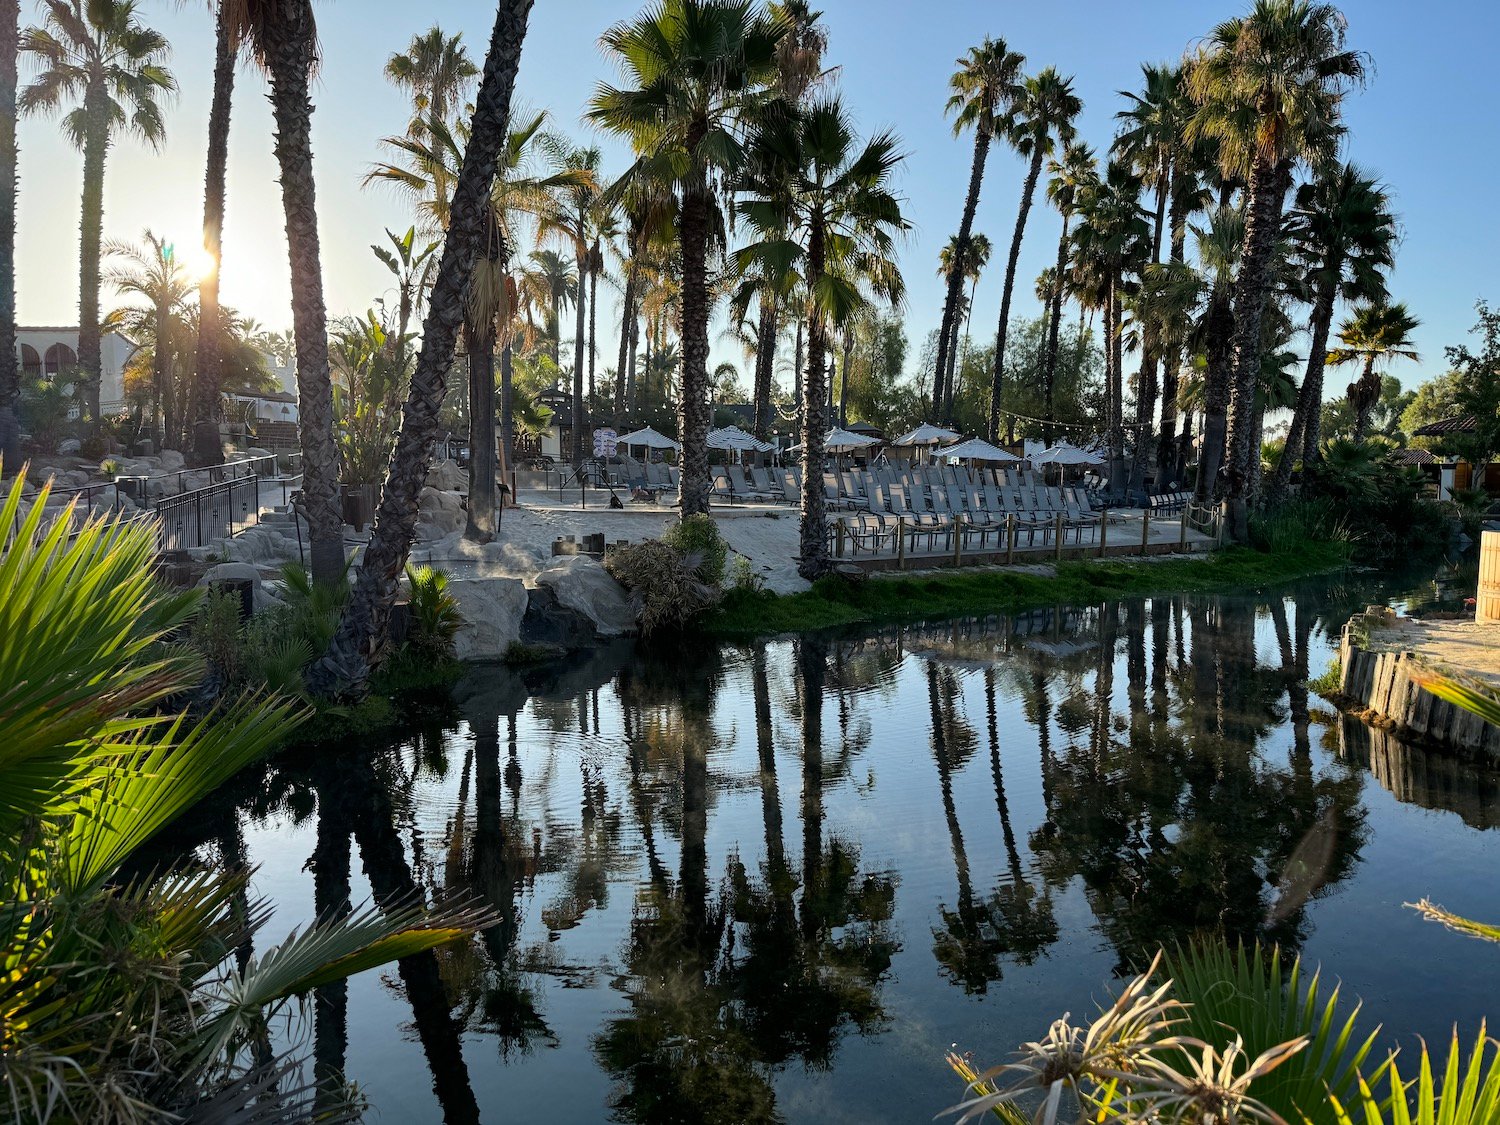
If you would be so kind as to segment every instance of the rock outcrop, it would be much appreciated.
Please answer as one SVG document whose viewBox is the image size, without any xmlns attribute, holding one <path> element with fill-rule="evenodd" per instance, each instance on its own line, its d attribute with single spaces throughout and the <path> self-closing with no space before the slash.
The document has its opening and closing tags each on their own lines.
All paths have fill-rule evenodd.
<svg viewBox="0 0 1500 1125">
<path fill-rule="evenodd" d="M 528 591 L 518 578 L 456 578 L 449 581 L 448 591 L 456 601 L 464 622 L 455 639 L 455 654 L 463 660 L 498 660 L 504 658 L 511 645 L 520 639 L 522 622 L 529 602 Z"/>
</svg>

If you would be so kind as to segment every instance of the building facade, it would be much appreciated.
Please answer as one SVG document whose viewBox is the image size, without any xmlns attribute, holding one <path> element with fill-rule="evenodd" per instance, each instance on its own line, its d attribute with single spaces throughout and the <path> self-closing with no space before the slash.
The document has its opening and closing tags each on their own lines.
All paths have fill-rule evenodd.
<svg viewBox="0 0 1500 1125">
<path fill-rule="evenodd" d="M 16 331 L 18 360 L 23 382 L 39 379 L 51 380 L 76 368 L 79 331 L 77 327 L 19 326 Z M 118 333 L 107 333 L 101 339 L 101 378 L 100 397 L 101 407 L 107 411 L 124 403 L 123 377 L 126 366 L 138 346 Z"/>
</svg>

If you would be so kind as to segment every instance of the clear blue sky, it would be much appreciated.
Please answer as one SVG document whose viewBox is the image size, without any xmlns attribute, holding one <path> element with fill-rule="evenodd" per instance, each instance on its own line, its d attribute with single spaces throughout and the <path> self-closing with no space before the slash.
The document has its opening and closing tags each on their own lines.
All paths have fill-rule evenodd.
<svg viewBox="0 0 1500 1125">
<path fill-rule="evenodd" d="M 1174 60 L 1217 21 L 1240 12 L 1242 4 L 1201 0 L 1078 0 L 1068 5 L 1021 4 L 1005 0 L 822 0 L 831 41 L 828 58 L 862 129 L 894 128 L 909 154 L 900 184 L 914 228 L 903 250 L 912 359 L 941 312 L 935 254 L 956 226 L 971 155 L 971 141 L 954 138 L 942 110 L 955 57 L 987 35 L 1004 37 L 1036 69 L 1050 64 L 1073 76 L 1085 104 L 1080 133 L 1099 149 L 1109 144 L 1121 88 L 1137 88 L 1140 62 Z M 1391 289 L 1424 320 L 1417 337 L 1423 361 L 1394 369 L 1409 386 L 1442 370 L 1442 347 L 1466 339 L 1476 298 L 1500 295 L 1492 281 L 1500 237 L 1492 212 L 1499 158 L 1491 141 L 1500 85 L 1492 59 L 1500 34 L 1500 7 L 1468 0 L 1346 0 L 1351 44 L 1374 57 L 1371 81 L 1348 100 L 1349 157 L 1377 171 L 1393 192 L 1406 231 Z M 377 138 L 404 128 L 406 100 L 381 77 L 385 59 L 434 22 L 463 35 L 477 57 L 487 42 L 494 8 L 483 0 L 335 0 L 317 3 L 325 57 L 315 92 L 314 138 L 327 297 L 331 313 L 363 311 L 388 283 L 368 249 L 386 226 L 404 230 L 411 220 L 405 201 L 382 189 L 361 189 L 359 180 L 377 154 Z M 203 156 L 214 44 L 206 5 L 143 0 L 142 17 L 168 34 L 181 92 L 167 114 L 168 141 L 158 154 L 125 139 L 111 152 L 106 185 L 105 237 L 135 238 L 147 225 L 186 246 L 200 235 Z M 284 236 L 264 81 L 258 74 L 240 71 L 232 131 L 224 280 L 224 300 L 274 329 L 290 325 Z M 21 324 L 67 324 L 76 322 L 78 204 L 82 161 L 48 120 L 22 123 L 18 301 Z M 555 127 L 586 138 L 580 112 L 596 81 L 612 73 L 596 44 L 600 30 L 638 8 L 621 0 L 537 0 L 518 87 L 526 103 L 553 111 Z M 1013 153 L 992 154 L 976 227 L 996 242 L 998 263 L 1012 231 L 1023 168 Z M 1034 315 L 1033 279 L 1054 257 L 1059 219 L 1042 205 L 1032 211 L 1018 276 L 1016 312 Z M 994 263 L 979 288 L 975 333 L 993 332 L 1003 265 Z M 621 146 L 599 137 L 613 171 L 626 163 Z M 600 326 L 618 324 L 613 300 Z M 742 361 L 716 342 L 719 358 Z M 22 20 L 37 18 L 29 2 Z"/>
</svg>

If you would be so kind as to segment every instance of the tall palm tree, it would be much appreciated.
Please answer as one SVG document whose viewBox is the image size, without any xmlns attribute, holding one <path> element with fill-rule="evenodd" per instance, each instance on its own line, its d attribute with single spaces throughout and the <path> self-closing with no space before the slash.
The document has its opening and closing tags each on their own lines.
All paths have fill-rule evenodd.
<svg viewBox="0 0 1500 1125">
<path fill-rule="evenodd" d="M 1029 158 L 1003 284 L 994 358 L 988 432 L 991 442 L 998 439 L 1003 394 L 1004 356 L 1015 276 L 1024 230 L 1044 161 L 1060 142 L 1067 144 L 1075 138 L 1074 121 L 1082 109 L 1082 102 L 1073 92 L 1072 79 L 1063 77 L 1051 66 L 1034 76 L 1026 78 L 1014 98 L 1006 120 L 1005 137 L 1018 153 Z"/>
<path fill-rule="evenodd" d="M 765 115 L 751 143 L 745 185 L 747 197 L 738 210 L 761 240 L 739 251 L 739 258 L 778 257 L 790 260 L 805 281 L 807 293 L 808 352 L 803 383 L 803 487 L 798 573 L 811 580 L 829 569 L 825 496 L 822 483 L 828 390 L 826 363 L 830 326 L 849 323 L 854 311 L 867 301 L 856 279 L 862 274 L 887 293 L 900 293 L 899 278 L 891 278 L 894 236 L 908 227 L 890 183 L 901 158 L 894 135 L 885 132 L 860 145 L 839 98 L 822 98 L 800 109 L 785 105 Z"/>
<path fill-rule="evenodd" d="M 989 38 L 956 61 L 957 69 L 950 79 L 951 94 L 945 111 L 953 115 L 955 136 L 972 127 L 975 131 L 974 154 L 953 257 L 956 270 L 948 275 L 944 307 L 939 333 L 933 388 L 933 414 L 940 419 L 951 413 L 953 399 L 950 352 L 956 337 L 957 308 L 962 292 L 969 244 L 990 145 L 1020 89 L 1025 56 L 1010 50 L 1004 41 Z"/>
<path fill-rule="evenodd" d="M 1063 292 L 1066 284 L 1070 241 L 1070 223 L 1084 193 L 1098 184 L 1098 170 L 1093 150 L 1083 143 L 1071 143 L 1066 146 L 1061 156 L 1049 161 L 1048 199 L 1059 212 L 1063 219 L 1056 260 L 1051 279 L 1053 284 L 1048 303 L 1048 324 L 1043 376 L 1044 418 L 1048 424 L 1044 431 L 1044 438 L 1049 444 L 1055 440 L 1055 428 L 1050 424 L 1056 421 L 1055 391 Z"/>
<path fill-rule="evenodd" d="M 507 133 L 490 190 L 487 243 L 475 263 L 468 296 L 469 311 L 462 331 L 468 362 L 470 490 L 466 536 L 482 540 L 492 538 L 497 526 L 495 387 L 495 344 L 501 344 L 501 433 L 505 463 L 510 465 L 514 431 L 510 388 L 511 310 L 516 282 L 509 278 L 509 260 L 517 239 L 516 225 L 524 216 L 545 221 L 553 214 L 552 191 L 568 181 L 566 176 L 534 176 L 529 170 L 533 152 L 539 143 L 546 113 L 528 114 Z M 383 143 L 406 161 L 377 163 L 366 176 L 365 183 L 380 181 L 396 185 L 415 199 L 430 231 L 445 232 L 451 223 L 451 198 L 469 142 L 469 125 L 451 125 L 434 117 L 427 122 L 425 140 L 410 135 L 384 138 Z"/>
<path fill-rule="evenodd" d="M 1220 207 L 1210 212 L 1206 225 L 1194 228 L 1196 247 L 1207 285 L 1206 306 L 1200 326 L 1203 363 L 1203 441 L 1195 486 L 1195 501 L 1205 505 L 1217 495 L 1219 470 L 1225 454 L 1233 363 L 1234 318 L 1233 299 L 1234 277 L 1244 243 L 1244 213 L 1236 208 Z"/>
<path fill-rule="evenodd" d="M 413 112 L 407 131 L 414 139 L 423 140 L 428 136 L 428 122 L 435 120 L 447 124 L 454 110 L 461 108 L 465 97 L 479 71 L 474 65 L 462 43 L 462 32 L 448 36 L 435 24 L 425 33 L 414 36 L 405 52 L 393 54 L 384 67 L 385 76 L 393 84 L 411 95 Z"/>
<path fill-rule="evenodd" d="M 1189 69 L 1189 88 L 1198 107 L 1188 131 L 1219 140 L 1225 166 L 1246 172 L 1244 245 L 1235 289 L 1233 365 L 1225 492 L 1233 535 L 1242 541 L 1248 534 L 1249 477 L 1252 449 L 1254 390 L 1259 370 L 1260 320 L 1272 286 L 1273 259 L 1292 170 L 1300 161 L 1320 165 L 1331 157 L 1343 129 L 1339 122 L 1340 103 L 1349 82 L 1361 79 L 1365 67 L 1361 55 L 1346 48 L 1344 16 L 1334 5 L 1303 0 L 1256 0 L 1249 15 L 1222 23 L 1209 35 L 1204 56 Z"/>
<path fill-rule="evenodd" d="M 222 368 L 219 303 L 223 224 L 227 189 L 228 141 L 235 74 L 241 45 L 234 32 L 233 15 L 221 0 L 211 0 L 215 15 L 215 57 L 208 127 L 203 224 L 203 246 L 207 267 L 199 277 L 200 335 L 196 352 L 195 377 L 191 394 L 192 460 L 197 465 L 217 464 L 223 461 L 223 448 L 219 429 Z"/>
<path fill-rule="evenodd" d="M 573 252 L 577 283 L 573 369 L 571 432 L 569 461 L 576 468 L 581 466 L 586 450 L 584 439 L 586 401 L 585 394 L 587 287 L 592 272 L 590 230 L 599 198 L 599 176 L 602 154 L 598 147 L 577 147 L 556 136 L 545 139 L 554 169 L 560 175 L 570 176 L 568 182 L 557 190 L 557 206 L 550 219 L 541 224 L 540 233 L 560 236 Z"/>
<path fill-rule="evenodd" d="M 940 252 L 938 276 L 946 280 L 954 269 L 959 269 L 970 286 L 970 293 L 953 325 L 952 331 L 955 341 L 948 354 L 943 410 L 944 416 L 951 411 L 951 389 L 959 354 L 967 350 L 970 327 L 977 290 L 977 284 L 993 253 L 993 245 L 987 236 L 980 232 L 971 235 L 961 266 L 959 262 L 958 235 L 952 236 Z M 960 326 L 963 331 L 963 344 L 961 348 L 956 342 Z"/>
<path fill-rule="evenodd" d="M 330 646 L 308 675 L 311 688 L 326 695 L 359 692 L 386 648 L 389 615 L 410 549 L 418 508 L 437 433 L 437 422 L 459 333 L 470 309 L 467 294 L 476 261 L 487 244 L 492 230 L 491 190 L 510 132 L 510 105 L 532 0 L 500 0 L 473 114 L 469 140 L 450 201 L 450 220 L 422 331 L 422 344 L 375 518 L 369 546 L 362 557 L 353 590 Z"/>
<path fill-rule="evenodd" d="M 257 64 L 268 74 L 276 135 L 275 154 L 279 165 L 291 285 L 303 475 L 303 510 L 309 526 L 311 572 L 315 583 L 327 586 L 342 583 L 345 565 L 342 516 L 339 501 L 339 464 L 333 429 L 333 400 L 311 140 L 310 79 L 317 62 L 317 34 L 311 0 L 222 0 L 231 14 L 230 35 L 249 44 Z"/>
<path fill-rule="evenodd" d="M 102 259 L 110 263 L 102 268 L 102 280 L 111 286 L 119 297 L 142 299 L 149 307 L 154 319 L 154 338 L 157 342 L 153 364 L 153 429 L 164 446 L 179 435 L 177 407 L 172 394 L 169 350 L 165 345 L 170 317 L 183 311 L 195 287 L 169 242 L 147 229 L 142 236 L 142 244 L 110 239 L 102 246 Z"/>
<path fill-rule="evenodd" d="M 1385 191 L 1374 178 L 1350 163 L 1299 188 L 1289 230 L 1298 264 L 1314 290 L 1308 329 L 1310 339 L 1307 368 L 1281 457 L 1267 495 L 1268 504 L 1284 498 L 1296 460 L 1315 461 L 1319 450 L 1323 379 L 1329 333 L 1336 302 L 1382 302 L 1387 297 L 1384 274 L 1392 267 L 1399 230 Z"/>
<path fill-rule="evenodd" d="M 1353 441 L 1362 441 L 1368 429 L 1372 410 L 1380 398 L 1381 386 L 1379 368 L 1394 358 L 1417 360 L 1420 356 L 1411 346 L 1411 335 L 1421 324 L 1404 303 L 1374 304 L 1359 308 L 1339 326 L 1340 347 L 1329 352 L 1328 362 L 1335 365 L 1358 363 L 1362 365 L 1360 377 L 1348 387 L 1348 399 L 1356 414 Z"/>
<path fill-rule="evenodd" d="M 709 259 L 716 240 L 718 203 L 716 180 L 732 175 L 741 146 L 733 139 L 751 105 L 759 100 L 761 88 L 775 79 L 778 43 L 788 29 L 785 18 L 767 14 L 751 0 L 664 0 L 639 17 L 607 29 L 600 41 L 620 65 L 628 83 L 621 89 L 602 83 L 590 103 L 589 117 L 596 123 L 629 139 L 638 157 L 626 180 L 639 176 L 662 184 L 678 198 L 676 221 L 682 283 L 681 328 L 683 363 L 679 413 L 682 462 L 680 501 L 683 515 L 708 512 L 710 487 L 706 439 L 711 420 L 708 397 L 708 323 L 713 303 L 708 274 Z"/>
<path fill-rule="evenodd" d="M 546 332 L 550 354 L 554 364 L 560 361 L 560 317 L 564 309 L 579 299 L 581 285 L 574 264 L 553 249 L 534 250 L 528 257 L 530 265 L 524 269 L 519 283 L 523 291 L 529 295 L 535 308 L 545 310 L 547 317 Z"/>
<path fill-rule="evenodd" d="M 91 425 L 99 423 L 101 373 L 99 295 L 105 165 L 109 147 L 119 133 L 132 134 L 155 148 L 165 135 L 160 100 L 177 89 L 175 80 L 164 64 L 171 49 L 165 37 L 138 21 L 135 0 L 47 0 L 43 26 L 28 28 L 21 37 L 21 51 L 33 56 L 39 73 L 19 94 L 18 107 L 22 113 L 62 114 L 63 132 L 84 157 L 80 243 L 80 276 L 78 360 L 86 414 Z"/>
<path fill-rule="evenodd" d="M 20 37 L 19 20 L 19 0 L 0 0 L 0 465 L 15 466 L 19 458 L 19 423 L 16 410 L 20 390 L 18 361 L 16 353 L 15 227 L 17 180 L 17 144 L 16 140 L 18 67 Z"/>
<path fill-rule="evenodd" d="M 1156 196 L 1150 262 L 1160 263 L 1168 221 L 1169 201 L 1174 196 L 1180 176 L 1179 167 L 1189 147 L 1184 130 L 1193 108 L 1186 92 L 1182 67 L 1145 64 L 1142 68 L 1144 80 L 1143 93 L 1119 92 L 1131 103 L 1115 115 L 1122 128 L 1113 145 L 1115 155 L 1132 166 Z M 1136 406 L 1137 439 L 1131 486 L 1142 487 L 1146 462 L 1152 451 L 1152 423 L 1156 404 L 1163 340 L 1154 336 L 1150 341 L 1143 340 L 1140 372 L 1137 385 Z M 1176 391 L 1174 370 L 1172 392 Z"/>
</svg>

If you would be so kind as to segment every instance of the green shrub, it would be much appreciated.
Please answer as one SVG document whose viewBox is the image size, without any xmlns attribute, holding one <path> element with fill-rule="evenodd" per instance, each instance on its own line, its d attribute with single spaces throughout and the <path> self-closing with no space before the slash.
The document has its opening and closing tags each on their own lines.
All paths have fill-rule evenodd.
<svg viewBox="0 0 1500 1125">
<path fill-rule="evenodd" d="M 245 643 L 240 618 L 241 601 L 239 595 L 226 590 L 210 590 L 203 598 L 188 633 L 188 644 L 198 652 L 226 686 L 238 686 L 243 683 Z"/>
<path fill-rule="evenodd" d="M 1274 510 L 1252 516 L 1250 523 L 1251 545 L 1259 550 L 1275 554 L 1285 553 L 1309 542 L 1348 542 L 1353 537 L 1341 507 L 1326 496 L 1290 500 Z"/>
<path fill-rule="evenodd" d="M 1349 541 L 1357 546 L 1362 558 L 1374 562 L 1399 558 L 1415 551 L 1425 551 L 1445 543 L 1448 537 L 1449 512 L 1443 506 L 1424 497 L 1426 481 L 1419 469 L 1394 463 L 1389 446 L 1338 440 L 1325 444 L 1322 460 L 1310 467 L 1301 502 L 1323 501 L 1337 516 Z"/>
<path fill-rule="evenodd" d="M 69 418 L 74 402 L 74 397 L 60 380 L 36 379 L 22 388 L 20 404 L 20 415 L 22 424 L 38 452 L 53 454 L 71 429 Z"/>
<path fill-rule="evenodd" d="M 616 548 L 606 554 L 605 567 L 612 576 L 630 591 L 637 605 L 637 620 L 643 636 L 665 630 L 679 630 L 719 602 L 722 596 L 719 587 L 701 580 L 702 557 L 687 558 L 671 543 L 662 538 Z"/>
<path fill-rule="evenodd" d="M 765 580 L 755 569 L 750 560 L 745 556 L 737 555 L 730 569 L 729 582 L 729 590 L 750 593 L 759 593 L 765 589 Z"/>
<path fill-rule="evenodd" d="M 729 550 L 713 518 L 705 513 L 686 516 L 663 534 L 663 541 L 675 548 L 700 581 L 716 586 L 722 584 Z"/>
<path fill-rule="evenodd" d="M 456 599 L 448 591 L 448 575 L 429 567 L 408 567 L 406 572 L 410 583 L 410 624 L 406 644 L 415 654 L 440 658 L 452 658 L 456 634 L 463 622 Z"/>
<path fill-rule="evenodd" d="M 1310 691 L 1325 698 L 1329 698 L 1339 693 L 1342 681 L 1341 666 L 1338 660 L 1334 659 L 1324 673 L 1317 677 L 1310 680 L 1307 685 Z"/>
</svg>

